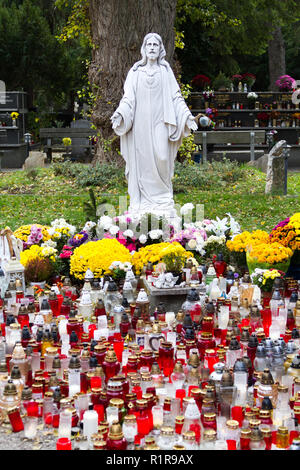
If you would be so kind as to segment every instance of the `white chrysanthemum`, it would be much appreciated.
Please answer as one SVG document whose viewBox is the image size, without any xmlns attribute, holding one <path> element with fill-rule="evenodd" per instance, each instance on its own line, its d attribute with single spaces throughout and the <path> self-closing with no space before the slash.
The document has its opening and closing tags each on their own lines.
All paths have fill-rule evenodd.
<svg viewBox="0 0 300 470">
<path fill-rule="evenodd" d="M 111 270 L 115 269 L 119 269 L 123 270 L 124 268 L 124 266 L 122 262 L 118 261 L 114 261 L 111 265 L 109 269 Z"/>
<path fill-rule="evenodd" d="M 48 240 L 47 241 L 42 243 L 41 246 L 42 247 L 49 247 L 56 248 L 57 244 L 56 242 L 50 239 Z"/>
<path fill-rule="evenodd" d="M 105 230 L 109 230 L 112 224 L 112 218 L 108 216 L 105 215 L 101 217 L 98 222 L 99 227 L 104 229 Z"/>
<path fill-rule="evenodd" d="M 181 215 L 185 215 L 192 211 L 194 209 L 194 205 L 191 203 L 187 203 L 181 207 L 180 211 Z"/>
<path fill-rule="evenodd" d="M 111 225 L 113 226 L 110 226 L 109 231 L 110 234 L 115 235 L 119 232 L 119 226 L 115 225 Z"/>
<path fill-rule="evenodd" d="M 127 230 L 123 232 L 123 235 L 126 237 L 133 238 L 134 234 L 132 230 L 128 229 Z"/>
<path fill-rule="evenodd" d="M 147 236 L 144 234 L 142 234 L 141 236 L 140 234 L 139 241 L 141 244 L 145 244 L 147 240 Z"/>
<path fill-rule="evenodd" d="M 188 244 L 187 242 L 188 249 L 194 250 L 195 249 L 197 245 L 197 241 L 194 239 L 190 239 L 192 240 L 189 240 Z"/>
<path fill-rule="evenodd" d="M 86 222 L 86 223 L 82 230 L 86 232 L 90 232 L 92 229 L 92 228 L 96 226 L 96 223 L 91 221 L 90 221 Z"/>
<path fill-rule="evenodd" d="M 163 234 L 163 231 L 159 229 L 155 230 L 151 230 L 149 233 L 149 237 L 153 240 L 159 239 Z"/>
</svg>

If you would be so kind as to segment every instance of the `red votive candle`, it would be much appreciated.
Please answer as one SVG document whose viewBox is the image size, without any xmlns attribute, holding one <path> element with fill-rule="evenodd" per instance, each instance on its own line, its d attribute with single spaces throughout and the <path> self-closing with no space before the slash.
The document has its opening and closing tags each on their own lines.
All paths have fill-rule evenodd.
<svg viewBox="0 0 300 470">
<path fill-rule="evenodd" d="M 68 438 L 59 438 L 56 443 L 56 449 L 59 450 L 65 451 L 66 450 L 72 450 L 72 444 L 70 439 Z"/>
</svg>

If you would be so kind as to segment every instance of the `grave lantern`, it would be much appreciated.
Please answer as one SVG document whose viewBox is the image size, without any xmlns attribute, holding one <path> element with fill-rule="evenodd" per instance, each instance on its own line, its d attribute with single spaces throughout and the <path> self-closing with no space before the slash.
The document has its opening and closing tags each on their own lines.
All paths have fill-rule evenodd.
<svg viewBox="0 0 300 470">
<path fill-rule="evenodd" d="M 10 281 L 14 281 L 14 282 L 18 279 L 20 280 L 22 284 L 22 289 L 24 293 L 25 291 L 25 277 L 24 273 L 25 269 L 24 267 L 16 257 L 12 257 L 3 267 L 4 272 L 7 280 L 8 285 Z"/>
</svg>

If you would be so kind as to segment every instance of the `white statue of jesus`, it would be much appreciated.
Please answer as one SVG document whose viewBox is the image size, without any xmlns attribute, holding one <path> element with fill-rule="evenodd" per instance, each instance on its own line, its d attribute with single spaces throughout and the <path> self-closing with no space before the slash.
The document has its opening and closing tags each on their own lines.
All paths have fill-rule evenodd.
<svg viewBox="0 0 300 470">
<path fill-rule="evenodd" d="M 180 89 L 170 66 L 164 59 L 166 53 L 161 37 L 155 33 L 150 33 L 145 36 L 141 50 L 142 60 L 134 64 L 127 76 L 124 86 L 124 94 L 117 109 L 111 118 L 113 130 L 121 139 L 121 153 L 126 163 L 125 173 L 128 183 L 128 191 L 130 198 L 129 212 L 139 214 L 150 212 L 172 217 L 176 216 L 174 206 L 172 183 L 175 159 L 183 138 L 198 127 L 195 120 L 181 94 Z"/>
</svg>

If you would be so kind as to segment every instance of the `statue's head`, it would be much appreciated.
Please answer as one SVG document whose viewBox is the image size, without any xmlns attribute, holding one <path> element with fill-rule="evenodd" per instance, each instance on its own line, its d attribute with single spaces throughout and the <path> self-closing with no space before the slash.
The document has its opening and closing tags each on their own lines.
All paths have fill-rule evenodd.
<svg viewBox="0 0 300 470">
<path fill-rule="evenodd" d="M 144 38 L 141 48 L 142 59 L 135 64 L 133 68 L 135 70 L 140 66 L 146 65 L 147 61 L 149 58 L 153 59 L 157 59 L 159 65 L 163 65 L 168 66 L 167 62 L 164 60 L 166 53 L 161 36 L 156 33 L 148 33 Z"/>
</svg>

